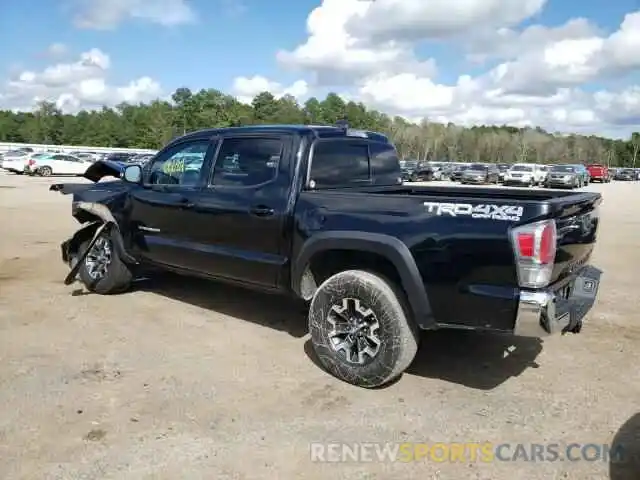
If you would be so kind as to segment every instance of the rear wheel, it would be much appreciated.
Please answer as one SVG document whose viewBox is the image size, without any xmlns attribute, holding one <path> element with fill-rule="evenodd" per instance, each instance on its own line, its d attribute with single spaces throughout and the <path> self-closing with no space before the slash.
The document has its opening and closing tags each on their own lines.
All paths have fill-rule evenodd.
<svg viewBox="0 0 640 480">
<path fill-rule="evenodd" d="M 418 331 L 413 321 L 408 318 L 404 294 L 392 283 L 377 274 L 359 270 L 349 270 L 337 274 L 329 278 L 319 287 L 312 300 L 309 312 L 309 326 L 313 347 L 320 362 L 331 374 L 348 383 L 367 388 L 382 386 L 400 376 L 414 359 L 418 346 Z"/>
<path fill-rule="evenodd" d="M 44 166 L 37 170 L 41 176 L 47 177 L 52 175 L 52 170 L 51 168 L 47 166 Z"/>
<path fill-rule="evenodd" d="M 79 276 L 84 285 L 89 291 L 101 294 L 109 294 L 120 293 L 126 290 L 130 287 L 133 277 L 131 272 L 127 266 L 121 259 L 115 247 L 114 234 L 107 234 L 100 236 L 85 258 L 79 270 Z M 81 256 L 86 250 L 90 240 L 86 240 L 80 247 L 78 254 Z"/>
</svg>

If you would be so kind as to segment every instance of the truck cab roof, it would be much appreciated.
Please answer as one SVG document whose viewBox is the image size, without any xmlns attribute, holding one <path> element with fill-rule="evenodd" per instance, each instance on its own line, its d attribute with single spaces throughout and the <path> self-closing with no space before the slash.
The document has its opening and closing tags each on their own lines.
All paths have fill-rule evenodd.
<svg viewBox="0 0 640 480">
<path fill-rule="evenodd" d="M 271 133 L 287 133 L 312 136 L 316 138 L 336 138 L 345 137 L 362 138 L 384 143 L 390 143 L 389 138 L 384 134 L 372 131 L 324 125 L 293 125 L 255 125 L 204 129 L 189 133 L 173 140 L 173 142 L 185 140 L 193 138 L 204 138 L 216 135 L 232 134 Z"/>
</svg>

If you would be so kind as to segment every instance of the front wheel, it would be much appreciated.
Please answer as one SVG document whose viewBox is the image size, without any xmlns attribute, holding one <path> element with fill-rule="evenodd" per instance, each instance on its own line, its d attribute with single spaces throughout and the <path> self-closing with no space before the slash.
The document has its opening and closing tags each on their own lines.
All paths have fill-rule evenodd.
<svg viewBox="0 0 640 480">
<path fill-rule="evenodd" d="M 38 171 L 39 174 L 44 177 L 47 177 L 52 175 L 52 170 L 51 168 L 47 166 L 42 166 Z"/>
<path fill-rule="evenodd" d="M 120 293 L 126 290 L 130 287 L 133 277 L 131 272 L 127 266 L 121 259 L 115 247 L 114 234 L 104 234 L 99 237 L 83 261 L 78 273 L 82 282 L 89 291 L 105 295 L 109 294 Z M 85 252 L 90 241 L 90 239 L 81 244 L 78 254 L 81 256 Z"/>
<path fill-rule="evenodd" d="M 332 276 L 319 287 L 311 303 L 309 313 L 309 326 L 312 344 L 319 361 L 331 374 L 348 383 L 365 388 L 374 388 L 388 383 L 401 375 L 414 359 L 418 346 L 418 330 L 412 320 L 408 318 L 404 295 L 393 283 L 376 274 L 359 270 L 348 270 Z"/>
</svg>

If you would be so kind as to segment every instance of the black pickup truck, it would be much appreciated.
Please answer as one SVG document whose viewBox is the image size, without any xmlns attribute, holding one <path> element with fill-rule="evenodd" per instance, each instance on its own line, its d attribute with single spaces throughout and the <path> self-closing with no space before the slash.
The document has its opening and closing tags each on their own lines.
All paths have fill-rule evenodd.
<svg viewBox="0 0 640 480">
<path fill-rule="evenodd" d="M 234 283 L 254 289 L 291 294 L 308 302 L 311 339 L 320 361 L 332 374 L 355 385 L 375 388 L 399 376 L 411 364 L 418 347 L 420 329 L 455 328 L 493 331 L 506 334 L 539 337 L 555 333 L 580 332 L 583 317 L 596 300 L 600 271 L 588 266 L 598 230 L 600 194 L 587 192 L 533 191 L 487 188 L 404 185 L 396 151 L 385 135 L 337 126 L 271 126 L 226 127 L 195 132 L 172 141 L 143 167 L 102 161 L 92 165 L 84 176 L 96 183 L 53 185 L 51 189 L 73 194 L 72 215 L 84 226 L 62 245 L 62 260 L 72 267 L 65 281 L 68 285 L 79 278 L 90 291 L 106 294 L 126 291 L 135 277 L 159 269 Z M 120 179 L 99 182 L 106 174 Z"/>
</svg>

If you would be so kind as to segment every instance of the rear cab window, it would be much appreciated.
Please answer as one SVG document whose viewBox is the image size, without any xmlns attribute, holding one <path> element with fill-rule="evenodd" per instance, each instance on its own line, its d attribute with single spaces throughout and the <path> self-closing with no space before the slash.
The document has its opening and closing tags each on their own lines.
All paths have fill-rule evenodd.
<svg viewBox="0 0 640 480">
<path fill-rule="evenodd" d="M 400 162 L 395 149 L 392 144 L 370 140 L 347 138 L 325 139 L 319 140 L 314 144 L 309 173 L 309 187 L 317 189 L 381 184 L 385 185 L 402 183 Z"/>
</svg>

